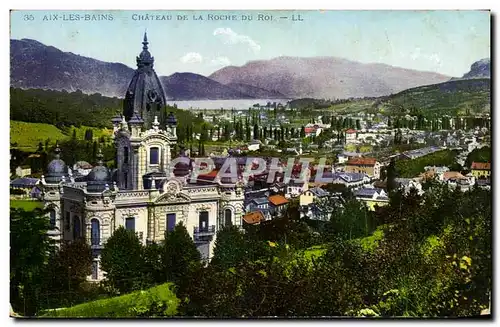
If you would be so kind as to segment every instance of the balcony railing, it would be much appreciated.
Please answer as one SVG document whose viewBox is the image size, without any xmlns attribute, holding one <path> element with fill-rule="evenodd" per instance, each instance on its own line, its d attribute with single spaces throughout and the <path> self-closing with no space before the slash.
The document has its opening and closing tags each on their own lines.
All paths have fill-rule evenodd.
<svg viewBox="0 0 500 327">
<path fill-rule="evenodd" d="M 108 238 L 102 238 L 94 239 L 90 237 L 87 238 L 87 242 L 89 245 L 90 243 L 91 249 L 101 249 L 103 248 L 105 243 L 107 242 Z"/>
<path fill-rule="evenodd" d="M 196 241 L 210 241 L 214 235 L 215 233 L 215 225 L 211 225 L 204 228 L 197 226 L 194 227 L 194 233 L 193 233 L 195 242 Z"/>
</svg>

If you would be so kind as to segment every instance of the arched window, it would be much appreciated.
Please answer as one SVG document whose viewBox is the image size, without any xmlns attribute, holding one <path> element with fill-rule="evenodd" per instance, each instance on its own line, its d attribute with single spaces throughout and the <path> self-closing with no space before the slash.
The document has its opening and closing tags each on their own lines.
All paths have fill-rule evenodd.
<svg viewBox="0 0 500 327">
<path fill-rule="evenodd" d="M 225 209 L 224 218 L 224 226 L 231 226 L 232 224 L 232 210 L 230 209 Z"/>
<path fill-rule="evenodd" d="M 75 215 L 73 218 L 73 239 L 76 239 L 80 237 L 81 235 L 81 224 L 80 219 L 79 217 Z"/>
<path fill-rule="evenodd" d="M 99 245 L 100 243 L 100 225 L 99 220 L 98 220 L 94 218 L 94 219 L 91 220 L 91 245 Z"/>
<path fill-rule="evenodd" d="M 51 211 L 50 209 L 49 216 L 50 214 L 49 219 L 50 225 L 51 227 L 55 227 L 56 225 L 56 213 L 54 209 L 52 209 Z"/>
<path fill-rule="evenodd" d="M 154 165 L 159 164 L 159 152 L 160 152 L 158 147 L 151 147 L 150 150 L 149 163 L 150 165 Z"/>
</svg>

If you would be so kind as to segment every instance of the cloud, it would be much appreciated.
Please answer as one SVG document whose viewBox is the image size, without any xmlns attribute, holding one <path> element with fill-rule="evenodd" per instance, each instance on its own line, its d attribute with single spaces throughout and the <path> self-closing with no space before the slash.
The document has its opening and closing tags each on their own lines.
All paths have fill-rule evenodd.
<svg viewBox="0 0 500 327">
<path fill-rule="evenodd" d="M 429 61 L 430 61 L 438 65 L 441 65 L 441 60 L 438 54 L 437 53 L 429 54 L 422 53 L 421 49 L 417 47 L 409 56 L 411 60 L 423 59 Z"/>
<path fill-rule="evenodd" d="M 201 54 L 194 52 L 191 52 L 187 53 L 183 56 L 180 59 L 181 62 L 185 64 L 190 63 L 201 63 L 203 60 L 203 58 Z"/>
<path fill-rule="evenodd" d="M 219 36 L 225 44 L 235 45 L 236 44 L 244 44 L 248 46 L 254 53 L 258 53 L 262 47 L 260 45 L 248 36 L 239 34 L 235 32 L 230 28 L 216 28 L 213 33 L 214 36 Z"/>
<path fill-rule="evenodd" d="M 211 60 L 211 65 L 216 66 L 227 66 L 231 64 L 231 62 L 229 58 L 225 57 L 216 57 L 216 58 Z"/>
</svg>

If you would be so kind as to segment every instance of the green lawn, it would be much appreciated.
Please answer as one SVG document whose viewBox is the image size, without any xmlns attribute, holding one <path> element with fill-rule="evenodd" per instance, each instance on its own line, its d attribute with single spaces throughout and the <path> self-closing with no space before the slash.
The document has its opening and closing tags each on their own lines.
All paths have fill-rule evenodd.
<svg viewBox="0 0 500 327">
<path fill-rule="evenodd" d="M 26 211 L 32 211 L 37 208 L 43 209 L 43 203 L 39 201 L 25 200 L 12 200 L 11 198 L 10 203 L 10 207 L 13 208 L 19 209 L 23 209 Z"/>
<path fill-rule="evenodd" d="M 117 318 L 126 317 L 148 317 L 152 315 L 167 316 L 173 316 L 177 314 L 177 309 L 180 301 L 173 292 L 171 283 L 167 283 L 145 290 L 137 291 L 127 294 L 121 296 L 84 303 L 71 307 L 52 310 L 48 310 L 42 313 L 40 317 L 47 318 L 57 317 L 60 318 L 108 318 L 113 317 Z M 158 304 L 163 305 L 160 310 Z"/>
</svg>

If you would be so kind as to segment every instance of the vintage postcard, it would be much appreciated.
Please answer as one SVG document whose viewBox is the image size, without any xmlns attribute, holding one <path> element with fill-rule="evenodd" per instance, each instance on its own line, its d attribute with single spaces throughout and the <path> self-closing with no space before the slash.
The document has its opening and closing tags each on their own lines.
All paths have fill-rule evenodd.
<svg viewBox="0 0 500 327">
<path fill-rule="evenodd" d="M 491 113 L 490 38 L 491 13 L 487 10 L 419 11 L 250 11 L 12 10 L 10 14 L 10 311 L 12 317 L 45 318 L 204 317 L 208 318 L 491 317 L 492 279 Z"/>
</svg>

